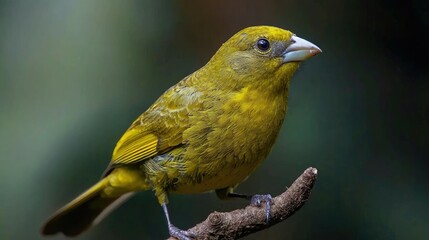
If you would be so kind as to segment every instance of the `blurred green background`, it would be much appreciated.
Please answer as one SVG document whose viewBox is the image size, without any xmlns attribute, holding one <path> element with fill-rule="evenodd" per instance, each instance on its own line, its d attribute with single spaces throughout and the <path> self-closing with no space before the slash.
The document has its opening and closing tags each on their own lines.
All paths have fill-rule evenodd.
<svg viewBox="0 0 429 240">
<path fill-rule="evenodd" d="M 0 1 L 0 190 L 0 239 L 42 239 L 38 232 L 45 219 L 55 210 L 97 181 L 109 161 L 115 143 L 133 120 L 170 86 L 203 65 L 223 42 L 240 29 L 253 25 L 273 25 L 289 29 L 322 48 L 323 53 L 303 64 L 292 83 L 288 115 L 278 140 L 269 158 L 238 190 L 247 193 L 280 193 L 309 166 L 318 167 L 319 178 L 308 203 L 295 215 L 281 224 L 250 236 L 246 239 L 426 239 L 429 233 L 429 153 L 429 47 L 429 5 L 427 1 L 338 1 L 332 0 L 266 1 L 116 1 L 94 0 L 90 1 L 42 0 L 38 1 Z M 78 239 L 165 239 L 168 233 L 163 213 L 151 191 L 138 194 L 99 225 L 82 235 Z M 247 205 L 244 201 L 219 201 L 214 194 L 172 195 L 170 207 L 173 223 L 185 229 L 205 219 L 209 212 L 230 210 Z M 65 239 L 62 235 L 50 239 Z"/>
</svg>

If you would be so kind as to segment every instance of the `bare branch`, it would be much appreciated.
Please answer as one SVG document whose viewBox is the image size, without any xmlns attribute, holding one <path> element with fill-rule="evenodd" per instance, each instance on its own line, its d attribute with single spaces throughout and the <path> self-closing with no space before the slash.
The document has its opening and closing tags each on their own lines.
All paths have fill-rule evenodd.
<svg viewBox="0 0 429 240">
<path fill-rule="evenodd" d="M 237 239 L 258 231 L 268 228 L 286 219 L 291 216 L 305 204 L 308 199 L 317 177 L 317 169 L 310 167 L 298 178 L 294 182 L 285 192 L 273 199 L 273 203 L 271 207 L 270 220 L 268 224 L 266 223 L 265 206 L 257 207 L 250 205 L 245 208 L 234 210 L 230 212 L 214 212 L 210 214 L 206 220 L 187 230 L 196 234 L 196 239 L 212 240 L 213 239 Z M 169 240 L 175 240 L 175 238 L 170 237 Z"/>
</svg>

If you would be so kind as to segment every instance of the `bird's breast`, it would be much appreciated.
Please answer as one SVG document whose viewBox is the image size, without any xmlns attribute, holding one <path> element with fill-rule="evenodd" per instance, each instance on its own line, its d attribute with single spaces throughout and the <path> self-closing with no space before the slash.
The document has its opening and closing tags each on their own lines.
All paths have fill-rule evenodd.
<svg viewBox="0 0 429 240">
<path fill-rule="evenodd" d="M 257 92 L 253 92 L 248 89 L 244 89 L 223 102 L 216 111 L 217 114 L 211 116 L 205 115 L 186 131 L 184 138 L 188 139 L 187 148 L 184 155 L 184 159 L 188 159 L 185 164 L 186 174 L 190 182 L 177 187 L 177 192 L 200 192 L 234 186 L 246 179 L 248 175 L 252 172 L 268 154 L 278 134 L 286 112 L 286 100 L 284 96 L 272 97 L 267 97 Z"/>
<path fill-rule="evenodd" d="M 261 161 L 267 155 L 275 141 L 285 116 L 286 108 L 286 99 L 282 96 L 266 96 L 267 93 L 243 88 L 240 92 L 233 96 L 223 107 L 224 114 L 219 117 L 218 124 L 219 131 L 215 134 L 214 138 L 221 139 L 231 144 L 227 149 L 234 153 L 237 159 L 246 162 Z"/>
</svg>

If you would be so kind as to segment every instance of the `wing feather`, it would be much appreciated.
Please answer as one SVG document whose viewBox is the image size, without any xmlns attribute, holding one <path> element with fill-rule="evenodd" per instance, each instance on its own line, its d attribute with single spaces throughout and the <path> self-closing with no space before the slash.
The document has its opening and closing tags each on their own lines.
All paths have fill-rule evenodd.
<svg viewBox="0 0 429 240">
<path fill-rule="evenodd" d="M 158 152 L 157 146 L 160 139 L 154 134 L 143 131 L 139 131 L 139 129 L 131 129 L 126 132 L 118 142 L 113 153 L 111 164 L 112 165 L 132 164 L 141 160 L 149 158 L 155 156 Z"/>
<path fill-rule="evenodd" d="M 144 113 L 138 118 L 124 134 L 118 142 L 114 150 L 111 162 L 105 173 L 108 174 L 110 170 L 118 166 L 138 163 L 155 156 L 170 151 L 170 150 L 183 145 L 183 133 L 189 126 L 189 116 L 202 109 L 202 104 L 200 100 L 201 93 L 197 90 L 191 87 L 185 85 L 186 81 L 182 81 L 168 90 Z"/>
</svg>

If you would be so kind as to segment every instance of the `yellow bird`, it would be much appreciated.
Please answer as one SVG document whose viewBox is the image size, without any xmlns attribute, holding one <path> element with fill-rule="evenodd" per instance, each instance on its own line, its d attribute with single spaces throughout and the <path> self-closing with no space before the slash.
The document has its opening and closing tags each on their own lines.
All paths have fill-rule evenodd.
<svg viewBox="0 0 429 240">
<path fill-rule="evenodd" d="M 267 156 L 275 141 L 286 114 L 290 81 L 301 62 L 321 52 L 318 47 L 286 30 L 269 26 L 257 26 L 243 29 L 226 41 L 205 66 L 186 77 L 168 90 L 134 122 L 120 139 L 114 149 L 112 159 L 101 180 L 75 199 L 57 211 L 42 228 L 42 234 L 50 235 L 62 232 L 67 236 L 75 236 L 101 221 L 111 210 L 137 191 L 153 190 L 165 213 L 170 235 L 182 239 L 189 239 L 194 236 L 191 232 L 180 230 L 171 223 L 167 209 L 168 193 L 190 194 L 215 190 L 220 198 L 236 197 L 250 199 L 253 204 L 258 205 L 265 200 L 268 221 L 271 199 L 270 195 L 258 195 L 250 196 L 234 193 L 233 189 L 247 178 Z"/>
</svg>

